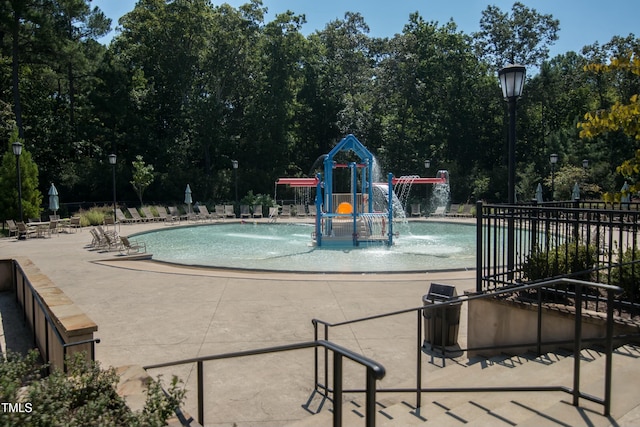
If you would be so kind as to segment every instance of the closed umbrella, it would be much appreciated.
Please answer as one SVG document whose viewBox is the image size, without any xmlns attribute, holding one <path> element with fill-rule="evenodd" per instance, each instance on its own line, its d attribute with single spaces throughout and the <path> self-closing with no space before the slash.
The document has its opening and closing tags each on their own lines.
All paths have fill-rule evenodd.
<svg viewBox="0 0 640 427">
<path fill-rule="evenodd" d="M 629 191 L 629 186 L 626 180 L 621 190 L 622 195 L 621 198 L 621 203 L 624 203 L 629 204 L 631 195 Z"/>
<path fill-rule="evenodd" d="M 577 181 L 574 185 L 572 192 L 572 200 L 579 200 L 580 198 L 580 189 L 578 184 Z"/>
<path fill-rule="evenodd" d="M 185 199 L 184 201 L 187 205 L 188 204 L 189 213 L 191 213 L 192 196 L 192 192 L 188 183 L 185 190 Z"/>
<path fill-rule="evenodd" d="M 537 203 L 542 203 L 543 201 L 543 191 L 541 183 L 538 183 L 536 190 L 535 197 Z"/>
<path fill-rule="evenodd" d="M 55 216 L 57 214 L 56 213 L 59 208 L 59 197 L 58 192 L 54 184 L 52 182 L 48 193 L 49 197 L 49 209 L 53 211 Z"/>
</svg>

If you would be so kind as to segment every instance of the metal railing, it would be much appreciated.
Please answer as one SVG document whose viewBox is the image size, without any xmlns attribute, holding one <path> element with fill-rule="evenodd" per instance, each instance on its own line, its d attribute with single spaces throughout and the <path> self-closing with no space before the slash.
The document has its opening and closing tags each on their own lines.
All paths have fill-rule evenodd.
<svg viewBox="0 0 640 427">
<path fill-rule="evenodd" d="M 326 340 L 314 340 L 316 341 L 298 343 L 244 351 L 205 356 L 158 364 L 142 367 L 146 370 L 196 363 L 197 367 L 197 400 L 198 422 L 204 426 L 204 362 L 273 353 L 320 347 L 333 352 L 333 427 L 342 427 L 343 365 L 343 358 L 345 357 L 361 365 L 366 367 L 366 387 L 364 391 L 366 395 L 366 426 L 375 427 L 376 381 L 382 379 L 385 375 L 385 369 L 382 365 L 371 359 Z"/>
<path fill-rule="evenodd" d="M 319 326 L 323 329 L 323 339 L 328 341 L 330 328 L 343 326 L 415 312 L 417 317 L 416 340 L 415 388 L 378 388 L 377 393 L 416 393 L 415 411 L 418 416 L 422 401 L 422 392 L 505 392 L 536 391 L 540 392 L 561 391 L 573 395 L 573 405 L 578 406 L 580 397 L 603 405 L 605 417 L 610 414 L 611 404 L 611 384 L 614 322 L 613 309 L 614 294 L 621 291 L 620 287 L 571 279 L 561 278 L 533 284 L 504 288 L 490 293 L 452 297 L 446 301 L 433 301 L 434 304 L 340 322 L 332 323 L 317 319 L 313 319 L 315 339 L 319 338 Z M 572 343 L 574 360 L 573 373 L 573 386 L 540 386 L 464 387 L 431 388 L 423 387 L 422 381 L 423 349 L 422 342 L 423 326 L 422 322 L 424 314 L 431 311 L 442 310 L 442 346 L 431 346 L 441 351 L 443 368 L 447 357 L 444 338 L 445 334 L 447 308 L 475 300 L 499 297 L 538 289 L 538 295 L 543 295 L 539 290 L 556 285 L 569 286 L 574 287 L 577 300 L 575 313 L 574 336 L 572 340 L 554 341 L 542 341 L 542 299 L 538 299 L 536 342 L 525 342 L 506 345 L 456 349 L 458 352 L 481 351 L 511 348 L 535 347 L 538 355 L 542 355 L 542 346 Z M 580 391 L 580 352 L 585 342 L 600 343 L 604 346 L 605 359 L 604 386 L 604 397 L 596 397 Z M 598 289 L 607 294 L 606 327 L 606 336 L 602 338 L 582 339 L 582 308 L 581 300 L 585 288 Z M 320 356 L 316 348 L 315 361 L 315 390 L 327 397 L 335 391 L 328 383 L 328 360 L 326 351 L 324 359 L 324 384 L 320 378 Z M 339 392 L 362 393 L 362 389 L 343 390 Z"/>
<path fill-rule="evenodd" d="M 627 312 L 631 317 L 640 315 L 640 213 L 637 203 L 613 205 L 619 209 L 599 209 L 606 204 L 574 201 L 538 204 L 500 205 L 477 204 L 477 275 L 476 292 L 483 292 L 511 286 L 515 283 L 532 283 L 553 278 L 572 278 L 621 286 L 625 290 L 621 300 L 615 300 L 617 313 Z M 594 302 L 597 308 L 600 297 L 596 294 L 584 300 L 585 304 Z"/>
<path fill-rule="evenodd" d="M 52 368 L 49 341 L 49 331 L 51 330 L 62 348 L 62 361 L 63 371 L 67 373 L 67 349 L 73 347 L 86 344 L 90 344 L 90 352 L 89 356 L 91 361 L 95 361 L 95 344 L 100 343 L 100 339 L 96 338 L 68 343 L 64 340 L 55 323 L 51 317 L 48 310 L 37 291 L 36 291 L 18 262 L 14 260 L 12 263 L 14 267 L 13 277 L 16 278 L 13 283 L 16 300 L 20 306 L 18 290 L 21 291 L 22 300 L 24 305 L 21 307 L 23 314 L 23 321 L 27 324 L 26 289 L 28 286 L 31 296 L 31 313 L 32 324 L 28 325 L 31 327 L 34 347 L 39 348 L 38 341 L 36 319 L 36 305 L 44 319 L 44 345 L 42 357 L 44 362 L 48 364 L 49 372 Z M 18 285 L 18 271 L 20 271 L 21 283 Z"/>
</svg>

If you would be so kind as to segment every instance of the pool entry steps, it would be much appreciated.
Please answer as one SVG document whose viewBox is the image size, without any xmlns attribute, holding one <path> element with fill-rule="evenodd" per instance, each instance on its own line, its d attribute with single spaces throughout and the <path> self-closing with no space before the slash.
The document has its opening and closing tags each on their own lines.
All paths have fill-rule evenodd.
<svg viewBox="0 0 640 427">
<path fill-rule="evenodd" d="M 433 184 L 448 185 L 448 172 L 439 170 L 437 178 L 423 178 L 416 176 L 395 178 L 390 172 L 386 183 L 374 183 L 374 155 L 351 133 L 344 138 L 324 157 L 323 166 L 324 173 L 318 173 L 312 178 L 280 178 L 276 183 L 297 187 L 316 187 L 315 212 L 315 230 L 313 234 L 313 245 L 318 246 L 345 246 L 356 247 L 364 245 L 393 245 L 394 233 L 393 226 L 395 215 L 400 211 L 404 218 L 404 208 L 394 190 L 394 186 L 401 185 L 405 190 L 413 184 Z M 335 159 L 338 154 L 344 152 L 354 153 L 357 160 L 339 163 Z M 333 177 L 337 173 L 346 172 L 350 174 L 347 186 L 345 177 Z M 342 158 L 354 158 L 354 156 L 343 155 Z M 340 187 L 349 187 L 347 191 Z M 409 192 L 401 190 L 401 194 Z"/>
</svg>

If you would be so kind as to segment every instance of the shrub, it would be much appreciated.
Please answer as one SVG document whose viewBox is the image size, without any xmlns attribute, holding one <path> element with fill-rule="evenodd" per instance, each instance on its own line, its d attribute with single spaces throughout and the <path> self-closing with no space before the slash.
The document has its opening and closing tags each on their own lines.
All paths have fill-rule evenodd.
<svg viewBox="0 0 640 427">
<path fill-rule="evenodd" d="M 633 296 L 638 296 L 640 292 L 640 282 L 636 279 L 640 274 L 640 249 L 629 248 L 620 256 L 620 264 L 612 268 L 609 277 L 609 284 L 621 287 L 624 291 L 625 297 L 630 298 Z"/>
<path fill-rule="evenodd" d="M 93 207 L 86 211 L 84 210 L 79 211 L 76 215 L 80 217 L 80 223 L 82 227 L 101 225 L 104 223 L 104 219 L 106 215 L 112 215 L 113 209 L 112 207 L 105 206 L 101 207 Z"/>
<path fill-rule="evenodd" d="M 535 281 L 555 277 L 569 275 L 573 278 L 584 280 L 589 280 L 591 276 L 591 271 L 596 261 L 596 251 L 593 245 L 589 246 L 582 244 L 578 244 L 577 249 L 575 243 L 568 242 L 552 248 L 547 251 L 543 251 L 539 248 L 526 257 L 527 259 L 522 268 L 524 278 L 530 281 Z"/>
<path fill-rule="evenodd" d="M 166 425 L 166 421 L 183 402 L 185 391 L 179 388 L 179 381 L 174 377 L 168 390 L 164 391 L 159 378 L 149 383 L 145 406 L 141 412 L 133 412 L 116 392 L 119 377 L 113 368 L 102 370 L 97 362 L 86 362 L 85 357 L 82 353 L 77 353 L 72 357 L 67 359 L 68 373 L 57 370 L 45 378 L 39 377 L 38 354 L 35 350 L 23 357 L 9 352 L 6 363 L 0 363 L 0 401 L 13 404 L 22 403 L 23 411 L 5 411 L 0 419 L 0 426 L 32 425 L 37 426 L 86 426 L 90 425 L 111 426 L 141 426 L 158 427 Z"/>
</svg>

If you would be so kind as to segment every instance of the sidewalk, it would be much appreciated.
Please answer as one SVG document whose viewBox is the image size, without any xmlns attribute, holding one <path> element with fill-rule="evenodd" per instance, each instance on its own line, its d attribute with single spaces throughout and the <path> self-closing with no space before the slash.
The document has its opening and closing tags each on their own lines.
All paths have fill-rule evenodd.
<svg viewBox="0 0 640 427">
<path fill-rule="evenodd" d="M 147 261 L 125 261 L 116 253 L 101 253 L 84 247 L 92 240 L 87 228 L 76 233 L 54 236 L 49 239 L 0 239 L 0 257 L 26 256 L 98 324 L 96 357 L 104 366 L 147 365 L 206 355 L 313 340 L 312 318 L 334 322 L 419 306 L 432 281 L 455 285 L 460 293 L 475 286 L 475 271 L 460 272 L 401 274 L 295 274 L 233 271 L 187 268 Z M 304 351 L 205 364 L 207 406 L 205 417 L 208 425 L 246 425 L 277 426 L 309 415 L 301 407 L 313 390 L 313 352 Z M 389 373 L 384 381 L 391 384 L 412 369 L 415 352 L 415 315 L 337 329 L 329 339 L 377 360 L 387 367 Z M 166 381 L 174 374 L 186 383 L 189 398 L 185 410 L 195 415 L 195 365 L 151 371 L 152 376 L 162 374 Z M 121 225 L 120 234 L 127 235 L 155 228 L 168 227 L 161 224 Z M 362 386 L 364 373 L 345 366 L 345 373 L 351 385 Z M 462 313 L 459 340 L 462 347 L 466 341 L 466 314 Z M 6 331 L 9 313 L 3 303 L 0 310 Z"/>
</svg>

